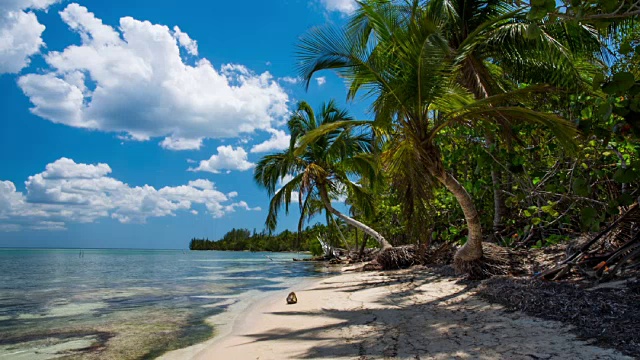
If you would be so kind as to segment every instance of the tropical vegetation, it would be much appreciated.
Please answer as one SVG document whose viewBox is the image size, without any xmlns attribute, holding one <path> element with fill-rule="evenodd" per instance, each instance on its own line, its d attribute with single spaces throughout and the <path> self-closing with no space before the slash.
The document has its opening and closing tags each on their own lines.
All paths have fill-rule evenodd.
<svg viewBox="0 0 640 360">
<path fill-rule="evenodd" d="M 342 27 L 332 25 L 311 29 L 300 38 L 296 54 L 300 75 L 308 83 L 321 71 L 333 71 L 348 84 L 347 101 L 370 103 L 370 119 L 355 119 L 332 99 L 316 110 L 303 100 L 288 121 L 291 143 L 285 151 L 265 156 L 255 168 L 254 179 L 271 196 L 266 230 L 275 231 L 280 210 L 288 213 L 293 203 L 300 209 L 298 234 L 285 236 L 302 249 L 309 249 L 317 236 L 334 236 L 334 244 L 348 248 L 371 245 L 383 248 L 408 244 L 459 243 L 454 259 L 456 269 L 473 274 L 501 253 L 491 253 L 495 247 L 538 248 L 562 242 L 582 232 L 597 231 L 636 201 L 640 179 L 640 45 L 639 4 L 631 1 L 601 0 L 564 2 L 537 0 L 529 3 L 496 0 L 358 1 L 358 8 Z M 308 236 L 309 223 L 323 213 L 327 224 L 324 235 Z"/>
</svg>

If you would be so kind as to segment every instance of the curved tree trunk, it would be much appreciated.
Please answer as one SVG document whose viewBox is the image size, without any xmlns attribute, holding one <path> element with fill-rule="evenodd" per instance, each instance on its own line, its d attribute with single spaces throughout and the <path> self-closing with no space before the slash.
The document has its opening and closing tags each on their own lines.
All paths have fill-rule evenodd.
<svg viewBox="0 0 640 360">
<path fill-rule="evenodd" d="M 328 216 L 331 218 L 332 222 L 336 229 L 341 239 L 345 246 L 345 249 L 349 251 L 350 252 L 351 250 L 348 243 L 346 238 L 341 230 L 339 225 L 331 215 Z"/>
<path fill-rule="evenodd" d="M 483 255 L 482 244 L 482 230 L 479 216 L 470 194 L 466 190 L 450 173 L 444 172 L 436 175 L 437 179 L 455 196 L 463 211 L 469 232 L 467 242 L 455 253 L 454 260 L 468 262 L 480 259 Z"/>
<path fill-rule="evenodd" d="M 371 228 L 364 224 L 344 214 L 333 208 L 330 200 L 326 190 L 323 186 L 318 186 L 321 198 L 326 209 L 331 213 L 337 216 L 348 224 L 352 226 L 356 227 L 360 229 L 365 233 L 371 236 L 378 241 L 382 249 L 391 248 L 391 244 L 380 234 Z"/>
</svg>

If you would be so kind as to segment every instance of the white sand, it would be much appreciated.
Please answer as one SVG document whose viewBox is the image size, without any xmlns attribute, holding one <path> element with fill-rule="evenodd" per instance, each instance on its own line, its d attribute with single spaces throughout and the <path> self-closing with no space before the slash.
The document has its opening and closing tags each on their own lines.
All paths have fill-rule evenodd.
<svg viewBox="0 0 640 360">
<path fill-rule="evenodd" d="M 450 279 L 442 278 L 425 271 L 407 271 L 379 273 L 347 273 L 311 283 L 296 291 L 298 304 L 286 305 L 287 291 L 259 301 L 233 320 L 233 326 L 224 329 L 222 334 L 209 342 L 166 354 L 163 359 L 312 359 L 316 358 L 335 359 L 630 359 L 613 350 L 598 348 L 579 340 L 561 323 L 536 319 L 517 312 L 508 314 L 498 305 L 489 304 L 472 295 L 474 291 Z"/>
</svg>

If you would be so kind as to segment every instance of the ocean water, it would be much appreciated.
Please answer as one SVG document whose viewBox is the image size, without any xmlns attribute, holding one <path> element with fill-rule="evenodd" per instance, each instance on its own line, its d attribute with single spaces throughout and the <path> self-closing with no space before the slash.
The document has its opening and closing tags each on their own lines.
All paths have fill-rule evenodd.
<svg viewBox="0 0 640 360">
<path fill-rule="evenodd" d="M 292 262 L 292 257 L 304 258 L 302 254 L 164 250 L 107 250 L 39 249 L 0 249 L 0 359 L 142 359 L 153 358 L 167 351 L 192 345 L 215 336 L 216 325 L 226 320 L 211 321 L 246 303 L 274 291 L 283 290 L 309 278 L 327 275 L 325 270 L 310 262 Z"/>
</svg>

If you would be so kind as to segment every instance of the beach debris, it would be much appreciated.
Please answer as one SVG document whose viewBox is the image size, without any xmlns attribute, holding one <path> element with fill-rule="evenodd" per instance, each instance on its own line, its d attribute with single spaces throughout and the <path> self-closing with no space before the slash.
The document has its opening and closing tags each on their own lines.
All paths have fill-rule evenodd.
<svg viewBox="0 0 640 360">
<path fill-rule="evenodd" d="M 483 242 L 483 254 L 481 258 L 476 261 L 468 262 L 464 262 L 454 265 L 458 272 L 466 275 L 468 279 L 480 280 L 489 278 L 493 276 L 508 275 L 516 276 L 527 272 L 521 261 L 526 258 L 526 251 L 514 249 L 506 248 L 493 243 Z"/>
<path fill-rule="evenodd" d="M 439 246 L 431 247 L 424 244 L 419 246 L 409 245 L 386 249 L 380 252 L 374 260 L 377 265 L 376 270 L 389 270 L 407 268 L 416 265 L 432 265 L 436 264 L 441 265 L 445 265 L 451 263 L 455 250 L 451 244 L 444 243 Z"/>
<path fill-rule="evenodd" d="M 640 268 L 640 207 L 636 202 L 623 214 L 606 228 L 584 244 L 576 251 L 569 254 L 565 260 L 553 267 L 536 275 L 547 280 L 558 280 L 569 275 L 572 269 L 576 269 L 582 274 L 600 281 L 608 281 L 627 272 Z"/>
<path fill-rule="evenodd" d="M 421 263 L 416 255 L 416 250 L 415 246 L 407 246 L 394 247 L 383 250 L 377 257 L 376 261 L 381 267 L 384 270 L 400 269 L 407 268 Z"/>
<path fill-rule="evenodd" d="M 640 280 L 632 278 L 604 284 L 600 284 L 593 287 L 586 287 L 584 283 L 569 281 L 550 282 L 527 278 L 515 278 L 507 276 L 498 276 L 482 282 L 475 290 L 484 299 L 503 305 L 509 311 L 520 311 L 540 318 L 568 323 L 574 325 L 573 331 L 583 338 L 592 339 L 600 346 L 613 347 L 635 358 L 640 358 L 640 305 Z"/>
<path fill-rule="evenodd" d="M 297 302 L 297 297 L 295 293 L 296 292 L 290 292 L 286 300 L 288 305 L 289 304 L 296 304 Z"/>
</svg>

